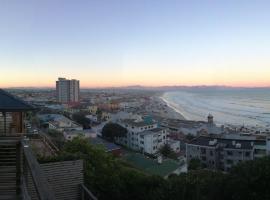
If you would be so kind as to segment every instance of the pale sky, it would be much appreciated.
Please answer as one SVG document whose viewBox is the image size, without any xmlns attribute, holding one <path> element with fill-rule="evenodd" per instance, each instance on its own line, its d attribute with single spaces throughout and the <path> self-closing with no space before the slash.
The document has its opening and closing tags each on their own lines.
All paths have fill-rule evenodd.
<svg viewBox="0 0 270 200">
<path fill-rule="evenodd" d="M 270 0 L 185 0 L 89 0 L 49 0 L 42 1 L 32 0 L 0 0 L 0 87 L 45 87 L 49 86 L 54 87 L 56 78 L 61 77 L 80 79 L 82 87 L 122 86 L 133 85 L 157 86 L 164 85 L 217 85 L 240 86 L 270 86 Z"/>
</svg>

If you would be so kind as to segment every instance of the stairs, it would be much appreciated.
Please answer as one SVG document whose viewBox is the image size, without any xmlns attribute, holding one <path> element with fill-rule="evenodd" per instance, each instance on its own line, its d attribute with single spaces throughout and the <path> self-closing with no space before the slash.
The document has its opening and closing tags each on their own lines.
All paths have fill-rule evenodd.
<svg viewBox="0 0 270 200">
<path fill-rule="evenodd" d="M 18 154 L 19 145 L 18 147 L 19 141 L 19 139 L 17 138 L 4 137 L 0 137 L 0 200 L 18 199 L 18 194 L 20 187 L 20 174 L 19 174 L 17 169 L 20 169 L 20 158 L 18 158 L 19 152 Z"/>
</svg>

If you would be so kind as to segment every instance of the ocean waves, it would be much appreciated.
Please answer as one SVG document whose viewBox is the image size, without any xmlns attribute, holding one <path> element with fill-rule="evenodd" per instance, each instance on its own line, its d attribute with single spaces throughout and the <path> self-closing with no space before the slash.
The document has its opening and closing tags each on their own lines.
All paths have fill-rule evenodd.
<svg viewBox="0 0 270 200">
<path fill-rule="evenodd" d="M 186 119 L 195 120 L 205 120 L 210 112 L 215 118 L 215 122 L 218 124 L 231 124 L 240 125 L 259 126 L 263 126 L 270 127 L 270 90 L 248 89 L 250 90 L 234 90 L 218 91 L 216 90 L 212 91 L 206 90 L 208 91 L 182 91 L 168 92 L 163 94 L 162 99 L 167 102 L 168 105 L 178 112 L 180 112 Z"/>
</svg>

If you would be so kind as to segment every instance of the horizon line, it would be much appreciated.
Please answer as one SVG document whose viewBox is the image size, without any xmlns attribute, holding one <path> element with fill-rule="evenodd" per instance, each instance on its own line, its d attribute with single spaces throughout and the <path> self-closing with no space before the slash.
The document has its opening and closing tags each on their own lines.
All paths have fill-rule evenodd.
<svg viewBox="0 0 270 200">
<path fill-rule="evenodd" d="M 120 89 L 127 88 L 132 89 L 137 87 L 138 88 L 143 88 L 141 89 L 148 88 L 153 88 L 151 89 L 160 88 L 166 88 L 179 87 L 188 88 L 203 87 L 207 88 L 207 87 L 211 88 L 215 87 L 220 88 L 233 88 L 238 89 L 236 88 L 251 89 L 270 88 L 270 84 L 269 86 L 240 86 L 222 85 L 164 85 L 156 86 L 138 85 L 127 85 L 125 86 L 96 86 L 84 87 L 80 87 L 80 89 Z M 17 86 L 19 87 L 13 86 L 15 87 L 0 87 L 0 88 L 5 89 L 55 89 L 55 87 L 51 86 Z"/>
</svg>

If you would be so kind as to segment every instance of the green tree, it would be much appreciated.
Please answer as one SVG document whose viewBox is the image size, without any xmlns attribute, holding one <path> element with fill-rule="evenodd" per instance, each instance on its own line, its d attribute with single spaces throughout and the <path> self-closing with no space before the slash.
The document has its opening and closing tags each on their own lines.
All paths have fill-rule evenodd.
<svg viewBox="0 0 270 200">
<path fill-rule="evenodd" d="M 174 159 L 177 159 L 177 154 L 172 150 L 174 149 L 170 149 L 172 148 L 167 144 L 165 144 L 159 151 L 163 156 Z"/>
<path fill-rule="evenodd" d="M 189 133 L 189 134 L 186 135 L 186 139 L 189 141 L 195 138 L 195 136 Z"/>
<path fill-rule="evenodd" d="M 105 139 L 106 138 L 111 141 L 114 141 L 114 138 L 117 137 L 122 137 L 126 136 L 127 132 L 128 132 L 127 129 L 116 123 L 108 123 L 103 127 L 102 131 L 102 135 Z"/>
<path fill-rule="evenodd" d="M 191 170 L 198 170 L 202 168 L 202 165 L 199 159 L 198 158 L 194 158 L 190 160 L 188 165 L 188 169 Z"/>
<path fill-rule="evenodd" d="M 83 126 L 84 129 L 88 129 L 91 128 L 90 125 L 91 122 L 90 119 L 86 118 L 86 113 L 82 112 L 77 112 L 76 114 L 75 112 L 72 116 L 72 119 Z"/>
</svg>

